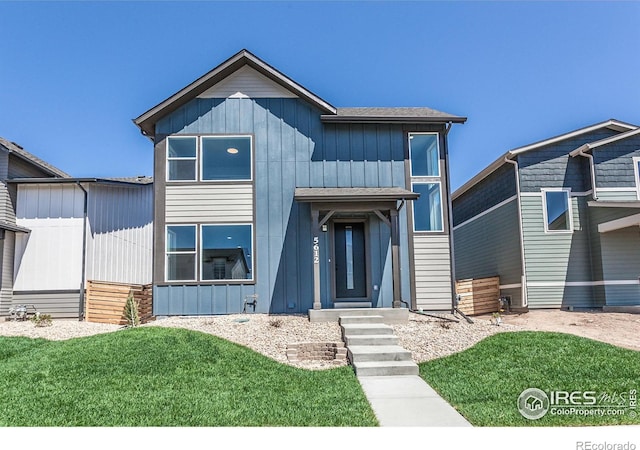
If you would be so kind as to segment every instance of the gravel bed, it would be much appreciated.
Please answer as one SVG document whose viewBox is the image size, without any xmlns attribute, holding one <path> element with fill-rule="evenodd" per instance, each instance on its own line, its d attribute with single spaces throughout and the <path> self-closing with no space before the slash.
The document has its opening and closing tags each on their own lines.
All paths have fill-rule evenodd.
<svg viewBox="0 0 640 450">
<path fill-rule="evenodd" d="M 340 326 L 336 322 L 310 323 L 306 315 L 237 314 L 203 317 L 173 317 L 159 319 L 142 326 L 156 326 L 185 328 L 215 335 L 250 348 L 282 363 L 309 369 L 318 370 L 341 366 L 347 363 L 336 361 L 310 361 L 288 362 L 286 355 L 287 344 L 296 343 L 327 342 L 341 342 Z M 392 325 L 401 345 L 412 353 L 414 361 L 421 362 L 449 355 L 466 349 L 488 336 L 496 333 L 521 329 L 517 326 L 504 324 L 498 327 L 483 319 L 475 319 L 472 325 L 461 319 L 457 323 L 412 313 L 407 324 Z M 39 328 L 29 321 L 21 322 L 0 322 L 0 335 L 61 340 L 115 331 L 122 326 L 84 322 L 73 320 L 54 320 L 52 326 Z M 454 317 L 449 314 L 441 317 Z"/>
</svg>

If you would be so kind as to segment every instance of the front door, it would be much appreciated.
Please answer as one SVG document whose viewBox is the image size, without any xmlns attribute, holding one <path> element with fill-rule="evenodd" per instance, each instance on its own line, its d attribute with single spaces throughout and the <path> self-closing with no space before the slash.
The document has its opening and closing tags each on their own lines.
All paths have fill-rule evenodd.
<svg viewBox="0 0 640 450">
<path fill-rule="evenodd" d="M 363 299 L 367 297 L 366 263 L 365 246 L 365 227 L 363 222 L 345 223 L 339 222 L 334 224 L 335 250 L 335 285 L 336 299 Z"/>
</svg>

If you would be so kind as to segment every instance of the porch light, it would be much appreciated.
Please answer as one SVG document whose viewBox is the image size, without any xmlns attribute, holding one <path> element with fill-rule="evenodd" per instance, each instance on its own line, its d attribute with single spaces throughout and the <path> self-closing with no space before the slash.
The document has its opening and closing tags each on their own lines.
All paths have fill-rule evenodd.
<svg viewBox="0 0 640 450">
<path fill-rule="evenodd" d="M 227 151 L 227 153 L 232 154 L 238 154 L 239 152 L 240 151 L 236 148 L 229 148 L 225 151 Z"/>
</svg>

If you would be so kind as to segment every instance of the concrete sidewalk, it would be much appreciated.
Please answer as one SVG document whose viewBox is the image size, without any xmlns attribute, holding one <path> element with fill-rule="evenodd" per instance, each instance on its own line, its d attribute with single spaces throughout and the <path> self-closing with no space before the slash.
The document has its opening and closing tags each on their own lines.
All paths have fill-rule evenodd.
<svg viewBox="0 0 640 450">
<path fill-rule="evenodd" d="M 358 379 L 381 427 L 421 426 L 426 427 L 468 427 L 472 425 L 440 396 L 420 377 L 411 375 L 393 376 L 360 376 Z"/>
</svg>

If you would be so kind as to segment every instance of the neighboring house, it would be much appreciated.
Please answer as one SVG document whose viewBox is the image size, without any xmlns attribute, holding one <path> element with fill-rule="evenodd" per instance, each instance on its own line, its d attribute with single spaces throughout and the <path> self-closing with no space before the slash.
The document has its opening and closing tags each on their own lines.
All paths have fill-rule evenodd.
<svg viewBox="0 0 640 450">
<path fill-rule="evenodd" d="M 510 297 L 513 308 L 603 307 L 613 309 L 640 305 L 640 128 L 613 119 L 507 152 L 453 193 L 453 208 L 456 278 L 461 279 L 500 276 L 501 295 Z"/>
<path fill-rule="evenodd" d="M 463 123 L 467 119 L 426 108 L 336 108 L 244 49 L 133 121 L 155 144 L 154 187 L 155 191 L 153 293 L 155 315 L 202 315 L 240 312 L 249 296 L 257 295 L 257 312 L 304 313 L 311 309 L 350 307 L 404 307 L 440 310 L 452 310 L 452 286 L 447 135 L 452 123 Z"/>
<path fill-rule="evenodd" d="M 30 230 L 17 224 L 15 210 L 17 191 L 16 186 L 6 182 L 12 178 L 36 177 L 41 178 L 65 178 L 69 175 L 28 152 L 17 144 L 0 137 L 0 317 L 7 314 L 12 303 L 13 292 L 14 259 L 16 239 L 28 234 Z"/>
<path fill-rule="evenodd" d="M 30 231 L 16 236 L 13 293 L 13 304 L 33 305 L 38 311 L 50 314 L 56 318 L 84 318 L 84 294 L 87 280 L 135 284 L 147 284 L 151 282 L 153 185 L 151 179 L 145 177 L 113 179 L 67 177 L 54 179 L 34 178 L 11 179 L 9 183 L 17 192 L 16 224 Z"/>
</svg>

